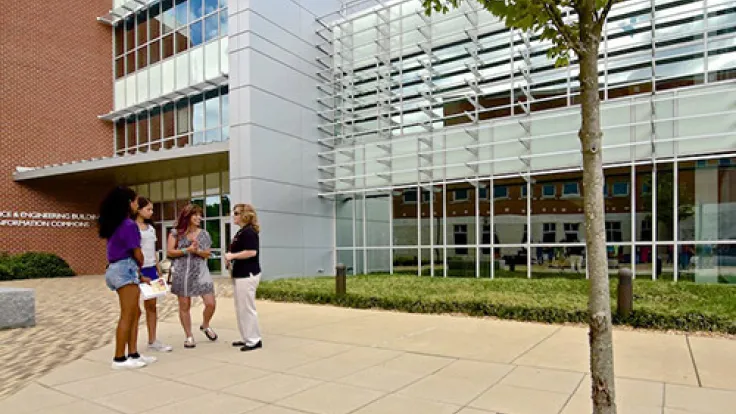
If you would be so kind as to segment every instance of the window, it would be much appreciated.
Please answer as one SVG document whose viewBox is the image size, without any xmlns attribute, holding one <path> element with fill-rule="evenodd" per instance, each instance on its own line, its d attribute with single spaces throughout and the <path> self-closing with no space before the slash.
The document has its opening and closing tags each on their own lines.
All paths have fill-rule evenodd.
<svg viewBox="0 0 736 414">
<path fill-rule="evenodd" d="M 579 229 L 580 223 L 564 223 L 563 228 L 564 226 L 565 240 L 567 242 L 575 242 L 579 241 L 578 238 Z"/>
<path fill-rule="evenodd" d="M 428 191 L 422 191 L 422 203 L 429 203 L 430 201 L 430 192 Z"/>
<path fill-rule="evenodd" d="M 642 194 L 645 195 L 651 195 L 651 184 L 646 182 L 642 184 Z"/>
<path fill-rule="evenodd" d="M 651 219 L 652 218 L 648 217 L 643 220 L 642 219 L 640 240 L 643 241 L 652 241 L 652 226 Z"/>
<path fill-rule="evenodd" d="M 488 188 L 484 186 L 480 186 L 478 189 L 479 199 L 484 200 L 488 200 Z"/>
<path fill-rule="evenodd" d="M 456 202 L 467 201 L 469 198 L 469 193 L 468 189 L 455 189 L 453 193 L 454 201 Z"/>
<path fill-rule="evenodd" d="M 577 182 L 572 182 L 570 183 L 565 183 L 563 186 L 563 196 L 580 196 L 579 185 Z"/>
<path fill-rule="evenodd" d="M 405 190 L 403 193 L 403 201 L 408 204 L 411 203 L 417 203 L 417 190 L 413 189 L 409 190 Z"/>
<path fill-rule="evenodd" d="M 482 232 L 482 238 L 481 243 L 485 245 L 490 245 L 491 241 L 490 225 L 483 225 Z M 490 253 L 490 247 L 486 247 L 488 248 L 482 248 L 482 254 L 487 255 L 491 254 Z"/>
<path fill-rule="evenodd" d="M 502 186 L 498 186 L 494 187 L 494 199 L 505 199 L 509 198 L 508 193 L 508 187 Z"/>
<path fill-rule="evenodd" d="M 608 196 L 608 188 L 607 184 L 604 183 L 603 190 L 603 192 L 604 198 Z"/>
<path fill-rule="evenodd" d="M 134 153 L 151 149 L 156 150 L 173 148 L 175 140 L 179 146 L 204 144 L 228 139 L 226 134 L 220 137 L 220 131 L 225 129 L 226 125 L 221 124 L 227 121 L 226 111 L 227 107 L 227 87 L 213 90 L 174 102 L 170 102 L 163 106 L 155 107 L 137 114 L 138 126 L 126 130 L 116 127 L 115 141 L 117 154 L 121 155 L 125 152 Z M 190 143 L 189 133 L 194 134 Z M 176 141 L 176 135 L 181 138 Z M 224 107 L 221 111 L 221 102 Z"/>
<path fill-rule="evenodd" d="M 622 227 L 622 223 L 617 221 L 608 221 L 605 223 L 606 233 L 606 238 L 607 242 L 621 242 L 623 239 Z"/>
<path fill-rule="evenodd" d="M 520 185 L 520 190 L 521 198 L 526 198 L 527 194 L 527 185 L 525 184 L 521 186 Z"/>
<path fill-rule="evenodd" d="M 198 45 L 227 35 L 227 25 L 228 13 L 226 1 L 210 0 L 164 0 L 150 5 L 147 10 L 133 15 L 115 25 L 113 33 L 114 39 L 115 77 L 120 77 L 129 74 Z"/>
<path fill-rule="evenodd" d="M 545 198 L 554 198 L 556 195 L 556 189 L 554 184 L 548 184 L 543 186 L 542 191 L 542 197 Z"/>
<path fill-rule="evenodd" d="M 464 224 L 460 225 L 453 225 L 454 231 L 454 245 L 467 245 L 468 240 L 467 229 L 467 225 Z M 460 255 L 468 255 L 468 249 L 464 247 L 462 248 L 455 248 L 455 254 Z"/>
<path fill-rule="evenodd" d="M 543 223 L 543 236 L 542 243 L 556 243 L 556 223 Z"/>
<path fill-rule="evenodd" d="M 629 194 L 629 183 L 627 182 L 618 182 L 613 184 L 613 196 L 616 197 L 627 197 Z"/>
</svg>

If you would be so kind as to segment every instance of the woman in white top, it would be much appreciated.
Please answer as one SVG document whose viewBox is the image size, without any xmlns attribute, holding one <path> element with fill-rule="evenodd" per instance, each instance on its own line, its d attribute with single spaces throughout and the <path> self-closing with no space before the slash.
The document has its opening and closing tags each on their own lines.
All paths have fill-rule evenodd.
<svg viewBox="0 0 736 414">
<path fill-rule="evenodd" d="M 141 249 L 144 257 L 144 261 L 141 271 L 142 275 L 148 278 L 152 281 L 158 279 L 160 274 L 159 265 L 156 253 L 156 246 L 157 238 L 155 229 L 152 224 L 153 206 L 149 200 L 143 197 L 138 197 L 138 211 L 136 217 L 136 222 L 141 235 Z M 148 331 L 148 349 L 161 352 L 170 352 L 172 347 L 161 342 L 156 338 L 157 316 L 157 301 L 155 298 L 143 301 L 146 313 L 146 319 Z"/>
</svg>

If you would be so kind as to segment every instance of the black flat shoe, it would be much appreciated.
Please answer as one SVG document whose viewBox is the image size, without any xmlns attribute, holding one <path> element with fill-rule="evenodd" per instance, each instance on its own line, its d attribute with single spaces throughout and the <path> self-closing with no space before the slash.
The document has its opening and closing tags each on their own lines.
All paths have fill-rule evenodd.
<svg viewBox="0 0 736 414">
<path fill-rule="evenodd" d="M 262 341 L 260 341 L 254 345 L 250 346 L 243 346 L 240 350 L 244 352 L 249 351 L 251 351 L 262 348 Z"/>
<path fill-rule="evenodd" d="M 233 342 L 232 345 L 234 347 L 242 347 L 246 345 L 245 342 L 241 341 L 235 341 L 237 342 Z"/>
</svg>

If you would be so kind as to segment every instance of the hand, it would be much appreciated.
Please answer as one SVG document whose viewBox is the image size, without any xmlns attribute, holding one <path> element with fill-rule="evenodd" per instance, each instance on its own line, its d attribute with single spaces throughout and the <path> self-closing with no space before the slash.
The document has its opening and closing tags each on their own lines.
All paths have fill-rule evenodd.
<svg viewBox="0 0 736 414">
<path fill-rule="evenodd" d="M 232 262 L 230 261 L 234 260 L 234 254 L 230 252 L 229 252 L 225 254 L 225 259 L 227 263 Z"/>
<path fill-rule="evenodd" d="M 149 284 L 151 283 L 151 279 L 145 276 L 140 275 L 140 282 L 142 283 Z"/>
<path fill-rule="evenodd" d="M 197 249 L 197 245 L 196 242 L 195 242 L 187 248 L 186 249 L 187 252 L 192 254 L 196 253 Z"/>
</svg>

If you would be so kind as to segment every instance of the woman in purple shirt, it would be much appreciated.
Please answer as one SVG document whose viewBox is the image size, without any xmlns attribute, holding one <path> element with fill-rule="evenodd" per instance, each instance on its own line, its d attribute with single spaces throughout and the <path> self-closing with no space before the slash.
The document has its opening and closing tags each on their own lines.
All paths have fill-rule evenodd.
<svg viewBox="0 0 736 414">
<path fill-rule="evenodd" d="M 137 350 L 138 323 L 141 313 L 139 306 L 139 282 L 147 283 L 151 281 L 139 275 L 139 269 L 143 262 L 143 255 L 141 251 L 141 237 L 137 226 L 130 216 L 137 211 L 137 197 L 134 191 L 126 187 L 115 187 L 102 202 L 98 221 L 100 237 L 107 240 L 107 254 L 108 266 L 105 274 L 107 286 L 118 294 L 120 305 L 120 317 L 117 326 L 115 352 L 112 369 L 131 369 L 140 368 L 156 361 L 154 357 L 146 357 L 139 354 Z M 126 357 L 126 344 L 128 352 Z"/>
</svg>

